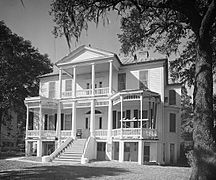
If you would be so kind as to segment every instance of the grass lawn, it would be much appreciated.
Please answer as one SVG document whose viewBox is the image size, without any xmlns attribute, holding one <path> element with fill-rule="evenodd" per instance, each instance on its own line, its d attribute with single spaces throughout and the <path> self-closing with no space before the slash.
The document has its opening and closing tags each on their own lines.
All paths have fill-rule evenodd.
<svg viewBox="0 0 216 180">
<path fill-rule="evenodd" d="M 25 162 L 15 161 L 0 160 L 0 179 L 8 180 L 11 179 L 35 179 L 44 180 L 48 179 L 53 180 L 66 180 L 73 179 L 71 180 L 90 179 L 104 179 L 115 180 L 119 179 L 150 180 L 183 180 L 189 179 L 191 168 L 183 167 L 159 166 L 148 165 L 140 165 L 133 163 L 128 163 L 126 162 L 122 163 L 110 161 L 93 162 L 85 165 L 75 164 L 68 164 L 46 163 L 45 164 L 39 163 L 29 163 Z"/>
</svg>

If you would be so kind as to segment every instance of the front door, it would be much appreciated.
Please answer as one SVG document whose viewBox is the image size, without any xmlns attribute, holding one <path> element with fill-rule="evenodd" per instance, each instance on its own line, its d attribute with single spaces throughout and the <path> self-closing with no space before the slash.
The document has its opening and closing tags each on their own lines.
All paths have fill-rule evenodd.
<svg viewBox="0 0 216 180">
<path fill-rule="evenodd" d="M 88 138 L 90 134 L 90 118 L 91 117 L 87 116 L 85 118 L 85 130 L 83 134 L 83 138 Z"/>
<path fill-rule="evenodd" d="M 105 157 L 106 143 L 104 142 L 97 142 L 97 160 L 103 161 L 104 159 L 105 161 Z"/>
</svg>

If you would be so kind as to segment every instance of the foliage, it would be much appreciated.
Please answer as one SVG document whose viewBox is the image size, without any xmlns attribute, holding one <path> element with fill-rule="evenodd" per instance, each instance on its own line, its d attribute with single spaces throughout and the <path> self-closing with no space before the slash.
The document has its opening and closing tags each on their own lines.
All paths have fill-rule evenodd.
<svg viewBox="0 0 216 180">
<path fill-rule="evenodd" d="M 193 123 L 193 108 L 191 100 L 191 97 L 187 94 L 187 90 L 184 85 L 182 88 L 181 101 L 181 120 L 182 118 L 181 127 L 181 135 L 184 140 L 189 141 L 187 140 L 192 141 Z"/>
<path fill-rule="evenodd" d="M 2 116 L 9 115 L 7 110 L 12 109 L 23 114 L 25 113 L 24 101 L 25 97 L 30 96 L 34 96 L 38 95 L 39 83 L 37 76 L 47 73 L 52 71 L 52 65 L 46 54 L 44 55 L 40 54 L 37 49 L 32 46 L 30 41 L 26 41 L 21 37 L 14 33 L 7 27 L 3 21 L 0 21 L 0 83 L 0 128 L 2 121 Z"/>
</svg>

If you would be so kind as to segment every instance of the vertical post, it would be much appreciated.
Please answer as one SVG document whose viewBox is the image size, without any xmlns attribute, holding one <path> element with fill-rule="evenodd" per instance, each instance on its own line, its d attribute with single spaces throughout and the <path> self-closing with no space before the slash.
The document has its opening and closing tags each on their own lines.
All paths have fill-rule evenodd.
<svg viewBox="0 0 216 180">
<path fill-rule="evenodd" d="M 76 136 L 76 101 L 72 102 L 72 136 L 75 140 Z"/>
<path fill-rule="evenodd" d="M 61 99 L 62 95 L 62 70 L 60 67 L 59 72 L 59 99 Z"/>
<path fill-rule="evenodd" d="M 42 133 L 42 105 L 40 101 L 39 110 L 39 139 L 37 141 L 37 156 L 40 157 L 42 156 L 42 139 L 41 141 Z"/>
<path fill-rule="evenodd" d="M 120 96 L 121 108 L 121 138 L 123 138 L 123 98 L 124 97 Z"/>
<path fill-rule="evenodd" d="M 73 98 L 76 98 L 76 66 L 74 66 L 73 69 Z"/>
<path fill-rule="evenodd" d="M 151 130 L 152 126 L 151 120 L 152 122 L 151 117 L 151 101 L 149 97 L 149 107 L 148 120 L 148 124 L 149 122 L 148 128 L 150 128 Z"/>
<path fill-rule="evenodd" d="M 93 137 L 94 137 L 95 125 L 95 103 L 93 99 L 91 102 L 91 109 L 90 124 L 90 136 Z"/>
<path fill-rule="evenodd" d="M 26 109 L 27 107 L 26 113 L 27 111 L 26 118 L 26 130 L 25 145 L 25 155 L 28 156 L 29 154 L 29 148 L 30 150 L 29 145 L 29 144 L 27 140 L 28 138 L 28 133 L 29 119 L 29 106 L 30 105 L 26 104 Z"/>
<path fill-rule="evenodd" d="M 119 143 L 119 162 L 123 162 L 124 160 L 124 141 L 120 140 Z"/>
<path fill-rule="evenodd" d="M 59 148 L 61 141 L 61 103 L 59 100 L 58 104 L 57 113 L 57 122 L 56 135 L 58 138 L 57 148 L 58 146 Z"/>
<path fill-rule="evenodd" d="M 112 160 L 112 122 L 113 124 L 112 119 L 112 101 L 113 100 L 109 99 L 108 115 L 108 129 L 107 138 L 106 151 L 106 155 L 108 159 L 108 160 Z"/>
<path fill-rule="evenodd" d="M 29 106 L 30 105 L 26 104 L 26 110 L 27 108 L 26 113 L 27 113 L 26 116 L 26 140 L 28 137 L 28 133 L 29 119 Z"/>
<path fill-rule="evenodd" d="M 108 139 L 112 138 L 112 101 L 110 98 L 109 100 L 108 115 Z"/>
<path fill-rule="evenodd" d="M 111 60 L 109 63 L 109 93 L 111 96 L 112 92 L 112 80 L 113 72 L 113 68 L 112 65 L 113 67 L 112 62 Z"/>
<path fill-rule="evenodd" d="M 95 93 L 95 65 L 96 64 L 92 63 L 92 95 L 96 94 Z"/>
<path fill-rule="evenodd" d="M 143 107 L 143 97 L 141 94 L 140 99 L 140 129 L 141 127 L 140 132 L 141 134 L 140 135 L 141 140 L 143 137 L 143 113 L 142 115 Z"/>
<path fill-rule="evenodd" d="M 140 140 L 138 143 L 138 162 L 141 166 L 143 163 L 143 158 L 144 152 L 143 154 L 144 150 L 144 145 L 143 140 Z"/>
</svg>

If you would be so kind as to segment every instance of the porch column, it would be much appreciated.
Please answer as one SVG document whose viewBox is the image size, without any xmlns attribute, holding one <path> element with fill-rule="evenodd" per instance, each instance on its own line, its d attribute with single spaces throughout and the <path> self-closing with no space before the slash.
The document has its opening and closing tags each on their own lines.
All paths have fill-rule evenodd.
<svg viewBox="0 0 216 180">
<path fill-rule="evenodd" d="M 144 147 L 144 144 L 142 140 L 141 139 L 138 143 L 138 164 L 142 165 L 143 163 Z"/>
<path fill-rule="evenodd" d="M 109 64 L 109 93 L 111 96 L 112 92 L 112 84 L 113 78 L 112 80 L 113 74 L 113 66 L 112 68 L 113 64 L 112 66 L 113 61 L 110 61 Z"/>
<path fill-rule="evenodd" d="M 92 95 L 96 94 L 95 93 L 95 65 L 96 64 L 92 63 Z"/>
<path fill-rule="evenodd" d="M 72 102 L 72 137 L 75 138 L 76 138 L 76 102 L 74 102 L 76 101 Z"/>
<path fill-rule="evenodd" d="M 108 134 L 108 139 L 111 138 L 112 138 L 112 100 L 109 100 L 108 115 L 108 133 L 107 136 Z"/>
<path fill-rule="evenodd" d="M 151 120 L 152 122 L 151 117 L 151 99 L 149 97 L 149 107 L 148 120 L 148 128 L 152 129 L 152 123 Z"/>
<path fill-rule="evenodd" d="M 90 123 L 90 136 L 93 137 L 94 137 L 95 125 L 95 102 L 93 99 L 91 102 L 91 108 Z"/>
<path fill-rule="evenodd" d="M 26 104 L 26 140 L 28 137 L 28 133 L 29 119 L 29 106 L 30 105 Z"/>
<path fill-rule="evenodd" d="M 57 147 L 59 147 L 61 143 L 61 102 L 58 102 L 57 115 L 57 123 L 56 132 L 56 136 L 58 139 Z"/>
<path fill-rule="evenodd" d="M 143 108 L 143 97 L 141 94 L 140 99 L 140 120 L 141 118 L 140 125 L 140 129 L 141 127 L 140 134 L 141 132 L 140 137 L 141 140 L 143 137 L 143 128 L 142 130 L 143 126 L 143 119 L 142 115 L 144 114 L 142 114 Z"/>
<path fill-rule="evenodd" d="M 123 138 L 123 98 L 124 97 L 120 96 L 121 108 L 121 138 Z"/>
<path fill-rule="evenodd" d="M 108 159 L 108 160 L 112 160 L 112 123 L 113 125 L 112 118 L 112 100 L 109 100 L 108 115 L 108 129 L 107 138 L 106 151 L 106 155 Z"/>
<path fill-rule="evenodd" d="M 124 143 L 121 139 L 119 142 L 119 162 L 123 162 L 124 160 Z"/>
<path fill-rule="evenodd" d="M 72 91 L 73 89 L 72 94 L 73 98 L 76 98 L 76 66 L 74 66 L 73 69 L 73 80 Z"/>
<path fill-rule="evenodd" d="M 62 70 L 60 67 L 59 72 L 59 99 L 63 98 L 62 97 Z"/>
<path fill-rule="evenodd" d="M 42 139 L 41 141 L 42 133 L 42 105 L 40 101 L 39 110 L 39 139 L 37 141 L 37 156 L 40 157 L 42 156 Z"/>
</svg>

